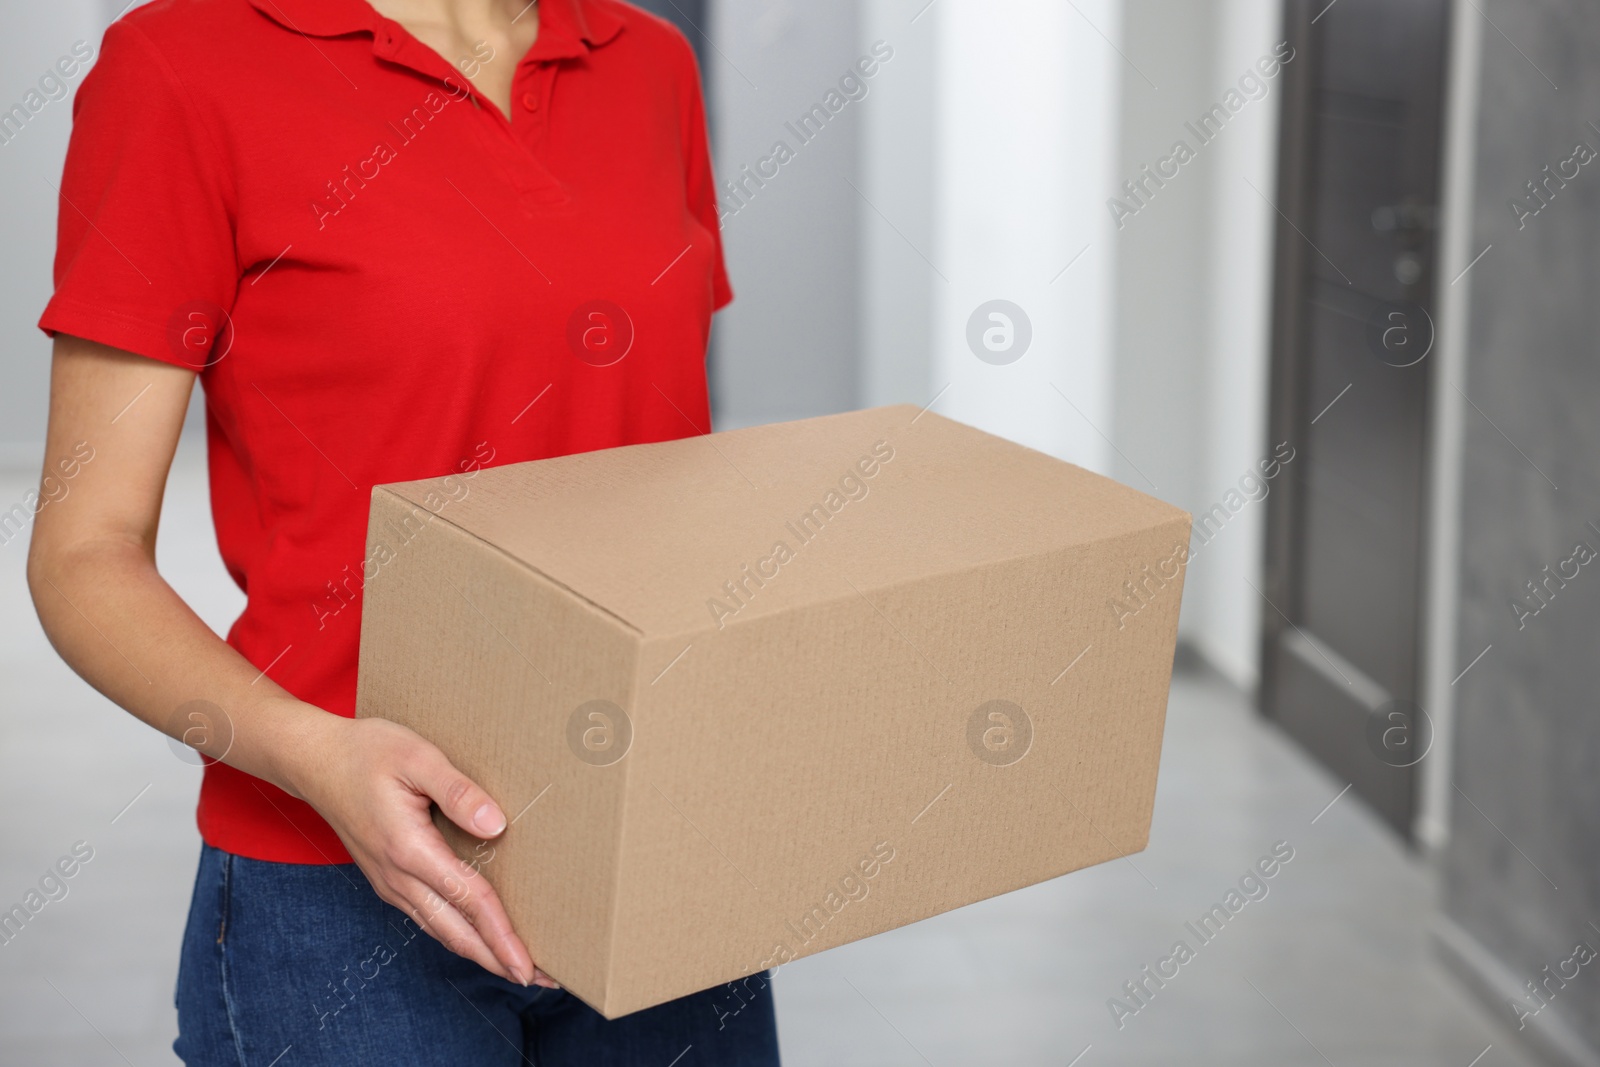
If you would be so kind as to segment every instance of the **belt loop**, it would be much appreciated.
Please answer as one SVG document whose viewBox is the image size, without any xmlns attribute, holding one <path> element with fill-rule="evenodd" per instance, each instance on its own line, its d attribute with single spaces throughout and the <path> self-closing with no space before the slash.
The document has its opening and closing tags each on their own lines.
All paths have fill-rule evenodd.
<svg viewBox="0 0 1600 1067">
<path fill-rule="evenodd" d="M 220 917 L 219 928 L 216 942 L 219 946 L 223 943 L 229 914 L 229 907 L 231 895 L 231 872 L 233 857 L 231 853 L 219 850 L 221 861 L 220 894 L 221 898 L 219 907 Z"/>
</svg>

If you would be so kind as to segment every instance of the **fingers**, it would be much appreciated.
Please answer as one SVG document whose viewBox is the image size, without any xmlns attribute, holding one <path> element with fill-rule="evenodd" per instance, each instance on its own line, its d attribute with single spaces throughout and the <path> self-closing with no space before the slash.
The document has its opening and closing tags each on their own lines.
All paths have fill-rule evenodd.
<svg viewBox="0 0 1600 1067">
<path fill-rule="evenodd" d="M 435 859 L 431 870 L 423 879 L 470 924 L 515 980 L 525 985 L 533 979 L 534 966 L 530 953 L 516 933 L 500 899 L 491 885 L 475 870 L 455 857 L 440 837 L 439 846 L 443 854 Z"/>
<path fill-rule="evenodd" d="M 420 895 L 414 890 L 405 895 L 415 904 L 424 903 L 436 910 L 452 934 L 438 938 L 459 954 L 484 962 L 474 951 L 480 946 L 495 962 L 485 967 L 525 986 L 537 977 L 530 953 L 516 933 L 495 890 L 475 868 L 456 857 L 434 826 L 428 822 L 422 830 L 422 840 L 404 855 L 395 857 L 395 866 L 425 891 Z M 452 946 L 450 938 L 464 939 L 466 950 Z M 470 938 L 457 926 L 455 919 L 466 926 Z"/>
<path fill-rule="evenodd" d="M 496 837 L 505 830 L 507 823 L 505 815 L 488 793 L 454 767 L 437 749 L 433 749 L 415 770 L 416 786 L 434 801 L 450 821 L 467 832 L 484 839 Z"/>
<path fill-rule="evenodd" d="M 411 735 L 397 782 L 406 786 L 409 797 L 405 805 L 416 821 L 378 857 L 390 892 L 401 899 L 389 901 L 407 912 L 447 948 L 518 984 L 557 987 L 550 977 L 534 966 L 530 953 L 516 933 L 497 893 L 477 868 L 456 856 L 426 813 L 431 800 L 453 824 L 480 839 L 491 839 L 503 833 L 508 823 L 503 812 L 486 791 L 450 763 L 437 748 Z"/>
<path fill-rule="evenodd" d="M 523 978 L 500 962 L 479 933 L 458 910 L 419 879 L 403 876 L 397 879 L 400 885 L 391 887 L 393 898 L 389 901 L 404 911 L 423 928 L 425 932 L 456 954 L 472 960 L 492 973 L 520 984 L 526 984 Z"/>
</svg>

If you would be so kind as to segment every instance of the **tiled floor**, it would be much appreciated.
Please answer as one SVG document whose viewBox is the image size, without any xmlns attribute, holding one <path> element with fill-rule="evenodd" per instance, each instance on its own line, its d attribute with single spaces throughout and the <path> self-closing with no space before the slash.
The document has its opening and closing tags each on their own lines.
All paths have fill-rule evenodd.
<svg viewBox="0 0 1600 1067">
<path fill-rule="evenodd" d="M 1436 963 L 1426 941 L 1431 896 L 1426 871 L 1349 795 L 1322 811 L 1342 788 L 1249 712 L 1241 696 L 1213 678 L 1181 676 L 1174 688 L 1153 834 L 1148 852 L 789 965 L 775 982 L 786 1062 L 793 1067 L 1124 1064 L 1531 1067 L 1514 1042 Z M 51 903 L 0 952 L 0 1065 L 170 1064 L 177 946 L 198 843 L 190 814 L 199 774 L 160 737 L 113 709 L 56 660 L 34 621 L 23 584 L 23 539 L 0 547 L 0 731 L 0 808 L 9 813 L 0 858 L 0 904 L 9 907 L 79 840 L 95 849 L 62 899 Z M 196 456 L 184 454 L 174 475 L 159 557 L 169 578 L 211 624 L 222 627 L 241 603 L 215 559 Z M 1202 946 L 1186 929 L 1281 840 L 1293 847 L 1293 858 L 1214 940 Z M 1116 1025 L 1107 1002 L 1182 939 L 1196 952 L 1138 1012 Z M 22 496 L 29 478 L 0 472 L 0 511 Z"/>
</svg>

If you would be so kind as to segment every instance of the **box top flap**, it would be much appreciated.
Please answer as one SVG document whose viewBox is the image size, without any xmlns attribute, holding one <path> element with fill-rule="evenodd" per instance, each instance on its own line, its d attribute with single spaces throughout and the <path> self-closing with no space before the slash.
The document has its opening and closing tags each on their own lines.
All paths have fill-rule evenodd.
<svg viewBox="0 0 1600 1067">
<path fill-rule="evenodd" d="M 644 445 L 629 446 L 486 469 L 470 474 L 382 486 L 422 508 L 432 492 L 449 507 L 428 509 L 653 637 L 729 626 L 771 613 L 1014 558 L 1029 556 L 1187 520 L 1185 512 L 1102 476 L 908 404 Z"/>
</svg>

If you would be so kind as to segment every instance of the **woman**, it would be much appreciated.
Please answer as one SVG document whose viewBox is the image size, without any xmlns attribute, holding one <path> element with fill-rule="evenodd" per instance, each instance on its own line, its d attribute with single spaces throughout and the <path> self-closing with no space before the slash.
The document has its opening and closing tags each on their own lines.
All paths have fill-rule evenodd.
<svg viewBox="0 0 1600 1067">
<path fill-rule="evenodd" d="M 421 737 L 382 719 L 353 720 L 364 532 L 372 485 L 706 431 L 704 359 L 711 313 L 728 301 L 697 71 L 687 42 L 660 20 L 607 0 L 157 0 L 114 23 L 79 93 L 61 195 L 55 293 L 39 324 L 55 338 L 47 474 L 75 456 L 71 502 L 39 512 L 28 570 L 44 628 L 66 661 L 115 703 L 208 755 L 197 818 L 205 842 L 181 958 L 177 1052 L 188 1064 L 776 1064 L 771 996 L 731 1016 L 706 993 L 607 1023 L 540 972 L 490 886 L 455 858 L 430 820 L 430 806 L 482 839 L 505 832 L 505 810 Z M 204 385 L 212 505 L 221 555 L 249 602 L 223 643 L 157 575 L 152 553 L 165 480 L 195 377 Z"/>
</svg>

